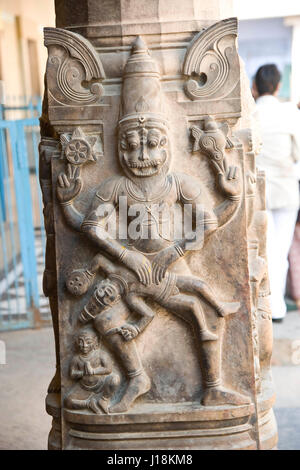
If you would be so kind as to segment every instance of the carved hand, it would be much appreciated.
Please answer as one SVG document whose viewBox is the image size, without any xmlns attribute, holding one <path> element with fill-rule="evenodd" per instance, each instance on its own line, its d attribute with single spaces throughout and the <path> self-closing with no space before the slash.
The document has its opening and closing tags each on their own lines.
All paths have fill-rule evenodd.
<svg viewBox="0 0 300 470">
<path fill-rule="evenodd" d="M 90 364 L 89 360 L 87 363 L 86 361 L 85 367 L 85 371 L 86 375 L 94 375 L 94 370 Z"/>
<path fill-rule="evenodd" d="M 219 185 L 223 193 L 228 197 L 238 198 L 241 194 L 242 187 L 241 186 L 241 181 L 239 177 L 239 169 L 235 166 L 229 166 L 225 171 L 225 173 L 219 173 L 218 176 Z"/>
<path fill-rule="evenodd" d="M 145 285 L 151 284 L 151 264 L 149 260 L 145 256 L 135 251 L 127 250 L 126 249 L 125 254 L 122 258 L 122 262 L 137 275 L 139 281 Z"/>
<path fill-rule="evenodd" d="M 175 261 L 180 258 L 180 255 L 173 245 L 163 250 L 156 255 L 152 263 L 153 270 L 152 275 L 152 280 L 155 284 L 159 284 L 165 276 L 168 267 Z"/>
<path fill-rule="evenodd" d="M 127 324 L 127 323 L 120 327 L 119 331 L 122 335 L 125 340 L 125 341 L 129 341 L 133 339 L 138 336 L 139 332 L 139 330 L 133 325 Z"/>
<path fill-rule="evenodd" d="M 75 171 L 69 163 L 67 169 L 67 174 L 63 173 L 58 176 L 57 189 L 57 196 L 60 203 L 64 203 L 72 201 L 80 192 L 82 188 L 82 181 L 79 175 L 79 168 L 76 168 Z"/>
</svg>

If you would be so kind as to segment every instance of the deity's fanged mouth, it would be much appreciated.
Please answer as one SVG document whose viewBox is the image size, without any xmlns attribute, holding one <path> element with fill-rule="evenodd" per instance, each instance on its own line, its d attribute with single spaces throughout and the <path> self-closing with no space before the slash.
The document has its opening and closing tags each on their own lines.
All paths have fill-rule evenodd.
<svg viewBox="0 0 300 470">
<path fill-rule="evenodd" d="M 123 164 L 130 170 L 133 175 L 138 176 L 151 176 L 158 173 L 160 169 L 164 162 L 164 160 L 160 158 L 155 158 L 143 160 L 131 159 L 123 155 Z"/>
<path fill-rule="evenodd" d="M 153 167 L 157 168 L 162 163 L 160 159 L 158 159 L 154 160 L 142 161 L 140 162 L 128 160 L 127 163 L 128 167 L 133 168 L 141 169 Z"/>
</svg>

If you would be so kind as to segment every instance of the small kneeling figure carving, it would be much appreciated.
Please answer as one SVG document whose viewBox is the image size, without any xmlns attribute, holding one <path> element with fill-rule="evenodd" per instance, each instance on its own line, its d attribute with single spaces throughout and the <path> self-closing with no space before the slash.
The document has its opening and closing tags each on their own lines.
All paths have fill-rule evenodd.
<svg viewBox="0 0 300 470">
<path fill-rule="evenodd" d="M 98 335 L 92 328 L 88 327 L 82 330 L 77 334 L 76 341 L 78 352 L 73 358 L 70 365 L 70 376 L 74 379 L 80 380 L 72 389 L 70 393 L 65 400 L 65 404 L 67 408 L 80 409 L 91 409 L 94 413 L 101 414 L 101 409 L 106 413 L 108 413 L 110 399 L 118 387 L 120 382 L 119 376 L 112 372 L 112 365 L 109 357 L 100 347 Z"/>
</svg>

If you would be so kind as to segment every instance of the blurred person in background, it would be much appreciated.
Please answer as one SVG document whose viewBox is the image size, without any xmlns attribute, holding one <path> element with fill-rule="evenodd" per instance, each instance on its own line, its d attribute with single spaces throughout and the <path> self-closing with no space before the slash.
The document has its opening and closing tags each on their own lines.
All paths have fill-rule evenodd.
<svg viewBox="0 0 300 470">
<path fill-rule="evenodd" d="M 284 298 L 288 268 L 288 256 L 293 237 L 299 206 L 299 197 L 298 174 L 295 163 L 300 160 L 300 113 L 296 106 L 289 102 L 282 103 L 276 98 L 280 86 L 281 74 L 275 64 L 267 64 L 262 66 L 257 70 L 253 84 L 253 94 L 256 99 L 257 109 L 257 114 L 261 129 L 262 145 L 261 151 L 257 158 L 257 168 L 266 172 L 266 199 L 268 219 L 267 244 L 268 260 L 271 295 L 271 305 L 273 321 L 282 322 L 287 310 Z"/>
<path fill-rule="evenodd" d="M 293 239 L 291 247 L 289 253 L 289 277 L 288 288 L 289 294 L 295 302 L 298 310 L 300 310 L 300 211 L 299 211 Z"/>
</svg>

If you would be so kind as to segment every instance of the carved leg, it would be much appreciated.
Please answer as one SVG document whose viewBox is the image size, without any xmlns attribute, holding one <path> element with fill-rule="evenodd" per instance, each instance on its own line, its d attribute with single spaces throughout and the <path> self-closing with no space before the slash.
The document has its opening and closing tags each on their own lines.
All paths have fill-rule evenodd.
<svg viewBox="0 0 300 470">
<path fill-rule="evenodd" d="M 194 276 L 178 276 L 177 281 L 177 287 L 182 291 L 190 292 L 197 295 L 201 297 L 205 300 L 217 311 L 219 315 L 223 317 L 233 313 L 236 313 L 240 306 L 240 302 L 219 302 L 210 286 L 203 281 L 199 278 Z"/>
<path fill-rule="evenodd" d="M 117 389 L 120 384 L 120 379 L 118 375 L 112 373 L 108 376 L 106 377 L 99 400 L 98 401 L 99 406 L 102 408 L 105 413 L 109 413 L 109 400 Z"/>
<path fill-rule="evenodd" d="M 202 341 L 214 341 L 219 337 L 210 331 L 207 326 L 205 317 L 203 313 L 201 305 L 199 301 L 196 297 L 183 294 L 179 294 L 171 297 L 166 301 L 161 301 L 160 304 L 174 313 L 192 325 L 195 330 L 196 336 L 201 338 Z"/>
<path fill-rule="evenodd" d="M 84 389 L 77 383 L 71 391 L 69 395 L 65 398 L 64 403 L 65 407 L 71 409 L 89 409 L 97 414 L 101 414 L 101 410 L 98 406 L 97 401 L 97 396 L 93 393 Z"/>
<path fill-rule="evenodd" d="M 97 414 L 101 414 L 101 410 L 100 409 L 97 405 L 97 401 L 93 394 L 88 398 L 86 399 L 80 399 L 70 398 L 66 400 L 65 404 L 67 408 L 76 409 L 89 409 L 95 413 Z"/>
<path fill-rule="evenodd" d="M 227 389 L 221 385 L 221 350 L 223 331 L 223 325 L 224 319 L 219 319 L 219 327 L 218 336 L 212 333 L 208 330 L 203 330 L 203 327 L 207 328 L 203 313 L 199 314 L 198 306 L 200 305 L 199 301 L 193 297 L 182 294 L 172 297 L 163 305 L 174 313 L 193 325 L 196 330 L 197 339 L 200 335 L 201 341 L 199 342 L 201 350 L 201 364 L 203 372 L 204 391 L 202 399 L 202 404 L 206 406 L 214 406 L 227 404 L 240 405 L 250 403 L 249 397 L 240 394 Z"/>
<path fill-rule="evenodd" d="M 124 339 L 119 333 L 108 335 L 105 334 L 114 327 L 111 323 L 109 330 L 105 324 L 105 317 L 100 315 L 95 320 L 94 325 L 96 329 L 101 335 L 105 336 L 105 341 L 111 350 L 119 360 L 126 372 L 128 379 L 127 387 L 123 396 L 120 401 L 111 407 L 109 407 L 109 412 L 114 413 L 121 413 L 127 411 L 136 399 L 150 390 L 151 384 L 150 379 L 144 370 L 134 340 L 127 342 Z M 117 323 L 115 326 L 119 326 Z"/>
<path fill-rule="evenodd" d="M 206 406 L 237 405 L 249 404 L 251 401 L 249 397 L 228 389 L 222 386 L 221 377 L 221 355 L 222 339 L 224 327 L 224 319 L 219 319 L 219 329 L 218 327 L 219 340 L 214 342 L 205 342 L 200 345 L 201 351 L 203 381 L 204 383 L 204 390 L 201 403 Z"/>
<path fill-rule="evenodd" d="M 105 337 L 113 348 L 114 351 L 120 359 L 128 377 L 128 384 L 122 399 L 116 404 L 109 408 L 110 413 L 121 413 L 127 411 L 136 399 L 150 390 L 151 384 L 150 379 L 144 370 L 134 341 L 126 342 L 124 340 L 119 334 L 113 334 L 115 335 Z"/>
</svg>

